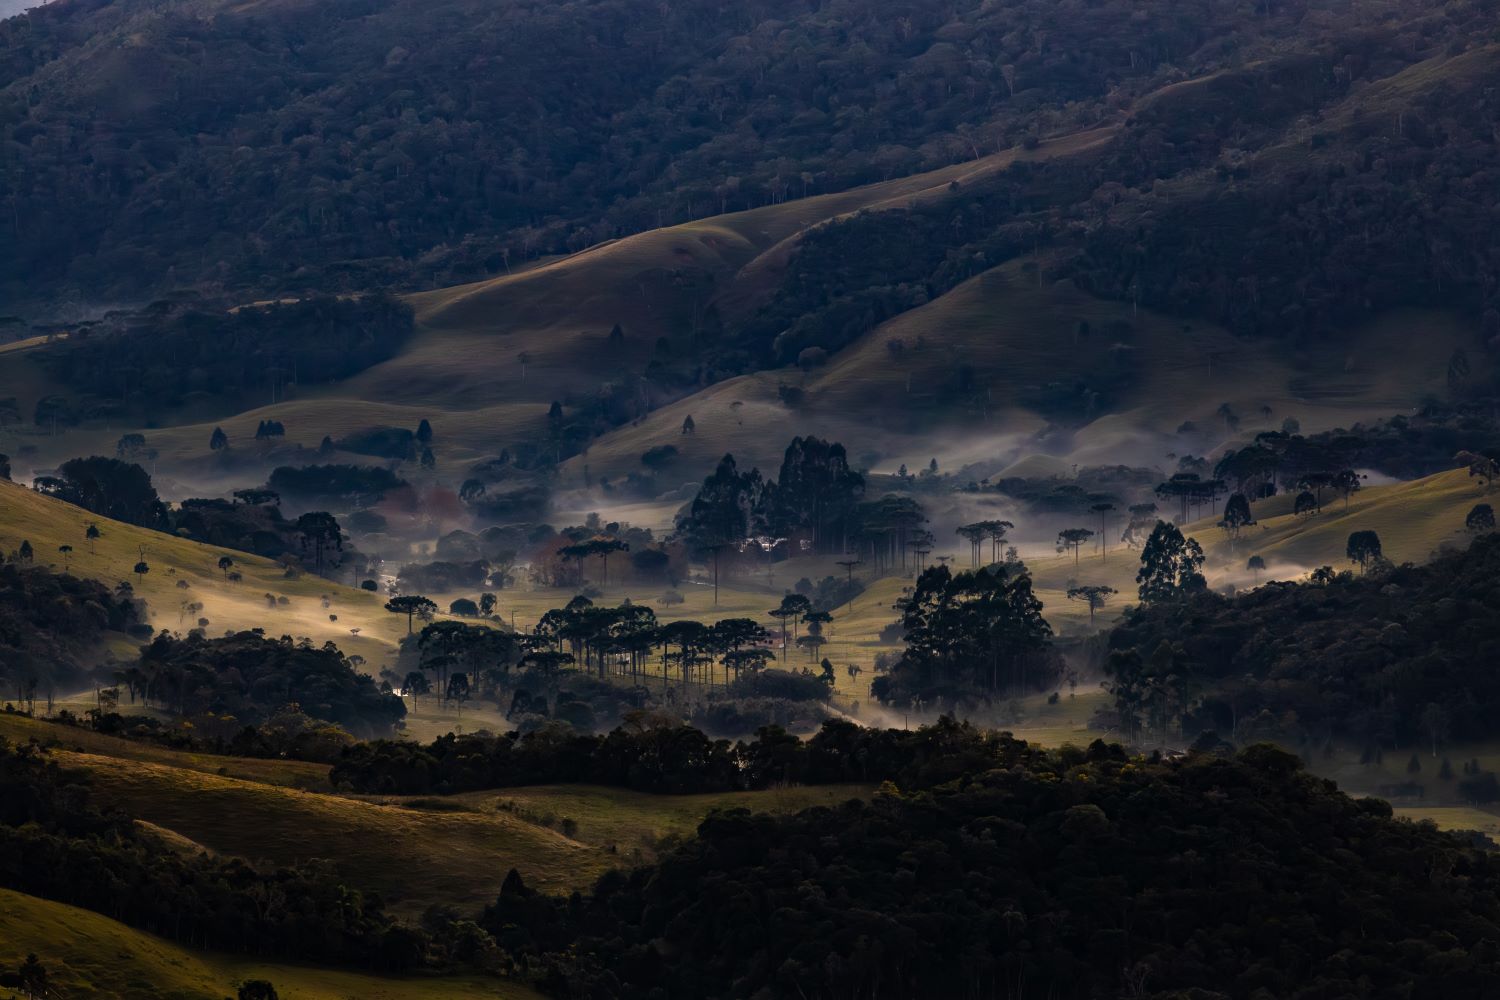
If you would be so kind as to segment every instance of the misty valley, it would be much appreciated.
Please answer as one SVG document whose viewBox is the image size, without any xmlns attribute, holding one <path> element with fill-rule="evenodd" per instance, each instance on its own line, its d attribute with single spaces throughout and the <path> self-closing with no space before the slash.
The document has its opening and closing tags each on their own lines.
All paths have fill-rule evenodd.
<svg viewBox="0 0 1500 1000">
<path fill-rule="evenodd" d="M 1484 0 L 1146 4 L 964 0 L 943 4 L 577 0 L 54 0 L 0 9 L 0 999 L 247 1000 L 630 998 L 1301 1000 L 1500 997 L 1500 532 L 1500 14 Z"/>
</svg>

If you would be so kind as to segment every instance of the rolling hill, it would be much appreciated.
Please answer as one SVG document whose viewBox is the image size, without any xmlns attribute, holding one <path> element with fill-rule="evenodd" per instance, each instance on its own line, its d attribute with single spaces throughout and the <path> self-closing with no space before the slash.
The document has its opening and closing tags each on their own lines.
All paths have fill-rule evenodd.
<svg viewBox="0 0 1500 1000">
<path fill-rule="evenodd" d="M 0 546 L 10 553 L 24 540 L 31 541 L 38 562 L 109 583 L 128 582 L 145 601 L 154 627 L 185 630 L 194 626 L 179 613 L 184 602 L 202 603 L 212 632 L 258 628 L 337 643 L 346 653 L 363 655 L 372 667 L 393 655 L 396 640 L 406 631 L 405 619 L 383 611 L 383 597 L 308 574 L 290 580 L 278 564 L 243 552 L 219 548 L 95 516 L 85 510 L 7 482 L 0 482 Z M 216 563 L 228 554 L 244 579 L 236 585 L 228 582 Z M 88 524 L 98 524 L 102 536 L 91 549 L 84 535 Z M 265 595 L 286 596 L 289 603 L 271 610 Z M 151 571 L 139 578 L 131 570 L 143 558 Z M 57 550 L 65 543 L 74 550 L 65 556 Z M 325 594 L 330 602 L 326 609 L 321 603 Z"/>
<path fill-rule="evenodd" d="M 289 1000 L 472 1000 L 526 1000 L 539 996 L 526 988 L 491 978 L 464 976 L 385 978 L 351 971 L 286 964 L 266 964 L 242 957 L 190 950 L 83 909 L 0 889 L 0 966 L 15 967 L 29 954 L 37 954 L 46 968 L 52 988 L 64 997 L 109 997 L 118 1000 L 155 1000 L 168 996 L 184 1000 L 221 1000 L 248 979 L 270 980 L 280 996 Z"/>
</svg>

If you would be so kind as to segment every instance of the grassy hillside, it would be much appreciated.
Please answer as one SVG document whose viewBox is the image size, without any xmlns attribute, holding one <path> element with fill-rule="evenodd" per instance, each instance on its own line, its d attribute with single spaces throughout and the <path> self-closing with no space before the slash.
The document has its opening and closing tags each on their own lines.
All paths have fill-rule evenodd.
<svg viewBox="0 0 1500 1000">
<path fill-rule="evenodd" d="M 510 867 L 518 867 L 529 884 L 559 892 L 583 887 L 611 865 L 607 854 L 545 827 L 499 812 L 430 810 L 306 792 L 153 763 L 58 750 L 59 763 L 87 769 L 102 799 L 121 804 L 136 816 L 216 852 L 280 865 L 327 859 L 350 883 L 381 894 L 396 912 L 412 916 L 438 902 L 474 909 L 493 899 Z"/>
<path fill-rule="evenodd" d="M 186 753 L 108 737 L 47 722 L 0 714 L 0 738 L 49 744 L 61 765 L 86 770 L 99 798 L 122 806 L 174 846 L 284 865 L 323 859 L 361 890 L 378 891 L 397 912 L 412 917 L 437 902 L 474 910 L 492 900 L 511 867 L 519 869 L 528 884 L 559 893 L 582 888 L 611 866 L 652 857 L 663 837 L 690 836 L 711 809 L 738 807 L 782 813 L 867 793 L 861 786 L 830 786 L 709 795 L 659 796 L 610 788 L 542 786 L 496 790 L 447 798 L 349 797 L 328 792 L 325 766 L 292 761 L 253 760 Z"/>
<path fill-rule="evenodd" d="M 182 1000 L 219 1000 L 233 994 L 239 983 L 249 979 L 268 979 L 285 1000 L 477 1000 L 523 1000 L 537 995 L 521 986 L 480 977 L 407 977 L 391 979 L 335 969 L 261 963 L 236 956 L 192 951 L 88 911 L 0 889 L 0 966 L 15 967 L 29 952 L 39 955 L 58 997 L 107 997 L 113 1000 L 157 1000 L 166 996 Z"/>
<path fill-rule="evenodd" d="M 600 439 L 568 467 L 577 476 L 586 462 L 595 478 L 640 469 L 639 456 L 653 445 L 672 444 L 682 454 L 672 469 L 703 470 L 728 451 L 743 463 L 775 468 L 790 437 L 811 432 L 843 441 L 854 456 L 875 452 L 879 469 L 924 465 L 935 456 L 946 469 L 977 461 L 1017 461 L 1041 452 L 1077 464 L 1163 463 L 1168 452 L 1210 453 L 1232 437 L 1216 411 L 1227 403 L 1249 428 L 1276 427 L 1293 415 L 1308 433 L 1407 410 L 1428 396 L 1445 396 L 1447 361 L 1454 348 L 1472 343 L 1472 324 L 1440 312 L 1410 310 L 1392 314 L 1344 336 L 1297 352 L 1274 341 L 1248 341 L 1208 324 L 1192 323 L 1089 295 L 1064 282 L 1039 288 L 1029 262 L 1014 262 L 969 280 L 947 294 L 878 327 L 809 375 L 792 368 L 721 382 Z M 1080 383 L 1105 389 L 1099 413 L 1076 430 L 1037 437 L 1054 416 L 1055 387 Z M 777 397 L 780 384 L 801 387 L 805 401 L 791 408 Z M 968 370 L 974 388 L 962 394 L 953 387 L 960 365 Z M 679 432 L 688 414 L 697 426 L 691 438 Z M 1110 326 L 1129 323 L 1133 329 L 1121 337 Z M 1177 428 L 1190 420 L 1197 430 L 1181 435 Z M 892 340 L 906 345 L 898 356 L 888 348 Z M 1080 321 L 1092 332 L 1080 337 Z"/>
<path fill-rule="evenodd" d="M 1232 542 L 1211 516 L 1194 522 L 1183 530 L 1205 547 L 1207 579 L 1214 588 L 1254 586 L 1257 578 L 1244 567 L 1249 556 L 1258 554 L 1268 563 L 1257 582 L 1298 579 L 1322 564 L 1339 569 L 1353 568 L 1344 553 L 1350 532 L 1374 529 L 1381 538 L 1386 556 L 1396 562 L 1425 562 L 1440 546 L 1468 544 L 1463 522 L 1471 506 L 1486 499 L 1464 470 L 1455 470 L 1412 482 L 1365 488 L 1352 496 L 1348 506 L 1332 499 L 1318 515 L 1297 518 L 1290 513 L 1291 496 L 1283 495 L 1251 505 L 1258 523 L 1245 529 L 1238 542 Z M 1058 631 L 1075 632 L 1090 628 L 1088 606 L 1065 596 L 1071 586 L 1108 585 L 1119 591 L 1097 615 L 1096 628 L 1106 627 L 1125 605 L 1136 601 L 1139 553 L 1114 542 L 1107 555 L 1086 546 L 1076 559 L 1036 545 L 1021 552 L 1033 576 L 1035 592 L 1045 605 L 1044 616 Z M 851 684 L 841 666 L 852 661 L 868 668 L 876 652 L 897 647 L 879 643 L 880 630 L 900 618 L 896 603 L 911 584 L 911 577 L 895 575 L 877 579 L 853 603 L 835 611 L 824 653 L 839 665 L 839 690 L 851 696 L 859 695 L 871 679 L 868 672 Z"/>
<path fill-rule="evenodd" d="M 1258 575 L 1259 582 L 1296 579 L 1323 565 L 1358 571 L 1345 556 L 1349 533 L 1362 530 L 1377 531 L 1386 557 L 1396 562 L 1424 563 L 1441 545 L 1467 545 L 1464 519 L 1474 504 L 1485 499 L 1465 470 L 1455 470 L 1407 483 L 1368 487 L 1354 494 L 1346 508 L 1341 500 L 1329 498 L 1320 514 L 1298 517 L 1289 512 L 1293 497 L 1285 494 L 1251 505 L 1258 523 L 1244 529 L 1238 542 L 1230 540 L 1211 516 L 1187 525 L 1183 532 L 1199 540 L 1206 553 L 1205 571 L 1212 587 L 1251 587 L 1257 578 L 1244 567 L 1250 555 L 1261 555 L 1269 568 Z M 1138 553 L 1116 546 L 1106 559 L 1085 547 L 1076 566 L 1072 555 L 1027 559 L 1052 624 L 1075 629 L 1087 624 L 1087 607 L 1067 600 L 1064 592 L 1073 584 L 1108 584 L 1121 592 L 1110 604 L 1115 608 L 1135 600 Z"/>
<path fill-rule="evenodd" d="M 392 655 L 395 641 L 406 631 L 405 619 L 383 611 L 383 597 L 308 574 L 288 580 L 282 568 L 269 560 L 238 551 L 219 548 L 95 516 L 85 510 L 8 482 L 0 482 L 0 547 L 10 553 L 24 540 L 30 540 L 39 562 L 111 584 L 126 580 L 145 601 L 154 627 L 185 630 L 195 625 L 179 612 L 185 602 L 202 602 L 211 633 L 261 627 L 268 633 L 310 637 L 318 644 L 332 639 L 346 653 L 363 655 L 373 668 Z M 231 556 L 244 579 L 238 584 L 228 583 L 216 564 L 223 555 Z M 102 536 L 92 548 L 83 535 L 89 523 L 98 523 Z M 290 603 L 270 610 L 265 595 L 286 596 Z M 140 579 L 130 570 L 143 557 L 151 571 Z M 66 543 L 74 550 L 65 557 L 57 549 Z M 327 609 L 320 602 L 325 594 L 331 599 Z"/>
</svg>

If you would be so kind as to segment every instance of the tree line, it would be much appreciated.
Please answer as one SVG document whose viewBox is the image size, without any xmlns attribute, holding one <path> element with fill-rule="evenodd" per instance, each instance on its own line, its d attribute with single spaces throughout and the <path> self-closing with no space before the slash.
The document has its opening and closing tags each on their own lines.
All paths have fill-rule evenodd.
<svg viewBox="0 0 1500 1000">
<path fill-rule="evenodd" d="M 580 733 L 553 727 L 527 733 L 446 735 L 427 745 L 388 740 L 360 743 L 346 749 L 330 774 L 334 785 L 363 794 L 441 794 L 537 784 L 598 784 L 656 793 L 685 794 L 761 789 L 784 784 L 813 785 L 894 780 L 908 787 L 929 787 L 991 760 L 995 739 L 967 726 L 901 730 L 866 728 L 844 720 L 830 719 L 811 737 L 803 740 L 775 726 L 764 727 L 749 741 L 716 740 L 699 730 L 646 712 L 635 712 L 608 734 Z"/>
</svg>

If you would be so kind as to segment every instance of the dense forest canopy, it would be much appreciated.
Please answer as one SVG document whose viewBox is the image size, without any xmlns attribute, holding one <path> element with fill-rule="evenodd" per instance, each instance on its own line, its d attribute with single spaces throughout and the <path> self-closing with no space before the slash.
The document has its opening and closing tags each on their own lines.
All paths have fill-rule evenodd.
<svg viewBox="0 0 1500 1000">
<path fill-rule="evenodd" d="M 234 308 L 226 303 L 163 300 L 141 311 L 111 313 L 98 323 L 82 326 L 50 345 L 41 357 L 47 373 L 82 397 L 74 406 L 73 419 L 155 411 L 192 401 L 214 400 L 222 409 L 235 400 L 274 401 L 291 386 L 316 384 L 341 379 L 392 356 L 412 332 L 411 307 L 380 293 L 356 298 L 314 296 L 300 301 Z"/>
<path fill-rule="evenodd" d="M 1325 583 L 1270 583 L 1229 599 L 1205 592 L 1182 599 L 1152 602 L 1133 611 L 1110 635 L 1112 681 L 1118 710 L 1127 729 L 1184 725 L 1189 737 L 1200 728 L 1319 747 L 1335 735 L 1370 747 L 1492 740 L 1500 712 L 1500 686 L 1491 665 L 1500 660 L 1500 536 L 1490 533 L 1476 539 L 1466 551 L 1445 556 L 1428 566 L 1403 566 L 1364 576 L 1326 574 Z"/>
<path fill-rule="evenodd" d="M 11 239 L 0 245 L 0 286 L 9 296 L 102 302 L 188 285 L 272 291 L 444 283 L 496 271 L 533 252 L 575 249 L 625 232 L 848 186 L 969 158 L 1037 135 L 1069 131 L 1111 118 L 1134 97 L 1168 83 L 1279 54 L 1356 44 L 1362 53 L 1342 60 L 1345 76 L 1380 76 L 1492 31 L 1479 4 L 1412 1 L 1376 12 L 1311 3 L 1171 5 L 1005 2 L 905 7 L 777 0 L 730 6 L 709 0 L 657 5 L 631 0 L 477 5 L 470 0 L 369 0 L 167 8 L 140 0 L 70 0 L 0 24 L 0 127 Z"/>
<path fill-rule="evenodd" d="M 1394 821 L 1384 801 L 1351 799 L 1299 768 L 1297 758 L 1262 744 L 1229 759 L 1204 753 L 1171 764 L 1132 760 L 1102 743 L 1048 754 L 1004 737 L 983 744 L 988 765 L 926 792 L 886 785 L 874 799 L 777 818 L 735 810 L 710 816 L 693 840 L 648 868 L 602 879 L 590 895 L 566 902 L 539 896 L 514 877 L 480 921 L 506 948 L 546 952 L 553 996 L 742 997 L 789 994 L 811 998 L 1006 995 L 1021 998 L 1147 997 L 1216 1000 L 1267 997 L 1438 995 L 1478 998 L 1500 987 L 1495 940 L 1500 930 L 1497 857 L 1424 825 Z M 930 740 L 961 741 L 953 726 L 924 730 Z"/>
</svg>

